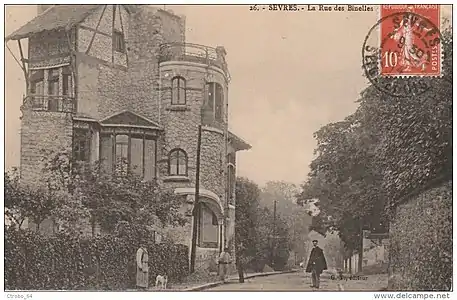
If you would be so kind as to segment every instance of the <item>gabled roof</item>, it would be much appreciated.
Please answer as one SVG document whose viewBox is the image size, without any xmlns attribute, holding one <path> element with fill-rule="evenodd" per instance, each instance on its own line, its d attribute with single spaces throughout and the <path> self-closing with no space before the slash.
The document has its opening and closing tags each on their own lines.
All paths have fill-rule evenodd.
<svg viewBox="0 0 457 300">
<path fill-rule="evenodd" d="M 133 112 L 128 110 L 124 110 L 108 117 L 100 121 L 101 126 L 116 125 L 124 125 L 141 126 L 159 129 L 162 127 L 157 123 L 145 117 Z"/>
<path fill-rule="evenodd" d="M 5 41 L 12 40 L 17 40 L 43 31 L 63 29 L 69 29 L 75 25 L 81 23 L 84 19 L 102 5 L 58 5 L 50 8 L 30 21 L 7 37 Z"/>
</svg>

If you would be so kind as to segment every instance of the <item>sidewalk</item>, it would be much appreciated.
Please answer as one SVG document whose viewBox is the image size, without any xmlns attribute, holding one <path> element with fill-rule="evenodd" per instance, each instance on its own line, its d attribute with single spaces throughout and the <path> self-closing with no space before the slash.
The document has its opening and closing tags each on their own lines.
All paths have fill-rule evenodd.
<svg viewBox="0 0 457 300">
<path fill-rule="evenodd" d="M 202 284 L 197 285 L 190 287 L 179 289 L 181 288 L 174 289 L 170 289 L 167 291 L 200 291 L 217 286 L 224 284 L 237 283 L 239 282 L 239 278 L 237 274 L 235 275 L 229 276 L 226 282 L 225 283 L 222 281 L 218 281 Z M 269 272 L 257 273 L 245 274 L 244 278 L 245 280 L 250 278 L 267 276 L 279 274 L 291 273 L 298 272 L 298 270 L 290 270 L 288 271 L 277 271 Z"/>
</svg>

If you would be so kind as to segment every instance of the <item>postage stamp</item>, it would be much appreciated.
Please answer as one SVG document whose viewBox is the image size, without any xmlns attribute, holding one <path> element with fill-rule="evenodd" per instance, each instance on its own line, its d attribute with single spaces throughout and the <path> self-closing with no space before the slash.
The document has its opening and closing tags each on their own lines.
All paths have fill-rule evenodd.
<svg viewBox="0 0 457 300">
<path fill-rule="evenodd" d="M 439 5 L 381 5 L 380 13 L 382 22 L 380 23 L 381 47 L 381 74 L 393 76 L 416 75 L 420 76 L 435 75 L 440 75 L 441 69 L 441 48 L 439 35 L 440 23 L 440 12 Z"/>
<path fill-rule="evenodd" d="M 443 69 L 442 62 L 442 48 L 441 41 L 443 40 L 440 29 L 441 19 L 439 5 L 380 5 L 380 19 L 369 31 L 365 39 L 362 50 L 363 67 L 367 78 L 378 90 L 396 97 L 416 96 L 425 92 L 430 88 L 430 79 L 442 76 Z"/>
</svg>

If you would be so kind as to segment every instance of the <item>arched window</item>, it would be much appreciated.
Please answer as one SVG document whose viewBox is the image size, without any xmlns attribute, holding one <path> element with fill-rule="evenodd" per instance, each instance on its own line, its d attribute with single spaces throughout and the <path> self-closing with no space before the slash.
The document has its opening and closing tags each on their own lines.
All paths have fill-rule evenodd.
<svg viewBox="0 0 457 300">
<path fill-rule="evenodd" d="M 208 98 L 207 96 L 208 101 L 207 106 L 214 112 L 214 116 L 215 120 L 219 121 L 223 121 L 223 114 L 224 96 L 223 89 L 221 85 L 215 82 L 211 82 L 207 84 Z"/>
<path fill-rule="evenodd" d="M 181 105 L 186 104 L 186 81 L 183 77 L 177 76 L 172 79 L 172 98 L 171 103 L 174 105 Z"/>
<path fill-rule="evenodd" d="M 181 149 L 174 149 L 170 151 L 169 156 L 169 166 L 168 170 L 170 176 L 176 175 L 183 176 L 187 176 L 187 155 L 185 151 Z"/>
</svg>

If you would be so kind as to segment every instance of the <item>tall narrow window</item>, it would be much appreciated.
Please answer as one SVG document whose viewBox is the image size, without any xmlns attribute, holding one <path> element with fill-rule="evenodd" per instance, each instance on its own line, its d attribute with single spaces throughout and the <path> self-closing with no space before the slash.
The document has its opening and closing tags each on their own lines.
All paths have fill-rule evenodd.
<svg viewBox="0 0 457 300">
<path fill-rule="evenodd" d="M 207 84 L 208 95 L 207 98 L 207 104 L 208 108 L 213 112 L 214 119 L 218 121 L 223 121 L 223 111 L 224 100 L 223 89 L 221 85 L 217 83 L 213 82 L 211 82 Z"/>
<path fill-rule="evenodd" d="M 187 176 L 187 154 L 181 149 L 175 149 L 169 152 L 169 175 L 176 175 Z"/>
<path fill-rule="evenodd" d="M 236 176 L 235 167 L 231 164 L 229 164 L 227 170 L 227 181 L 228 195 L 229 203 L 233 204 L 234 200 L 235 187 L 236 181 Z"/>
<path fill-rule="evenodd" d="M 30 93 L 33 95 L 43 95 L 44 93 L 44 71 L 42 70 L 32 71 L 30 78 L 30 85 L 31 83 L 30 89 Z"/>
<path fill-rule="evenodd" d="M 48 95 L 51 96 L 58 96 L 59 94 L 59 70 L 58 68 L 48 69 Z M 51 111 L 59 111 L 59 101 L 58 97 L 49 97 L 48 102 L 48 110 Z"/>
<path fill-rule="evenodd" d="M 59 69 L 57 68 L 53 68 L 55 69 L 50 69 L 48 75 L 48 94 L 51 95 L 58 95 L 59 93 Z"/>
<path fill-rule="evenodd" d="M 30 94 L 33 95 L 44 95 L 44 71 L 42 70 L 38 70 L 36 71 L 32 71 L 30 77 Z M 43 101 L 43 97 L 33 97 L 31 98 L 32 102 L 32 106 L 35 108 L 42 108 L 44 104 Z"/>
<path fill-rule="evenodd" d="M 116 135 L 116 146 L 115 150 L 116 164 L 116 170 L 121 172 L 123 173 L 127 172 L 128 164 L 128 142 L 129 138 L 128 135 Z"/>
<path fill-rule="evenodd" d="M 171 103 L 175 105 L 184 104 L 186 104 L 186 82 L 184 78 L 182 77 L 177 76 L 172 79 L 172 98 Z"/>
<path fill-rule="evenodd" d="M 144 179 L 146 180 L 150 180 L 156 177 L 156 140 L 152 139 L 146 137 L 145 141 L 144 150 L 145 155 L 144 160 Z"/>
<path fill-rule="evenodd" d="M 113 170 L 113 145 L 114 145 L 113 141 L 113 137 L 109 134 L 108 135 L 104 134 L 105 135 L 101 135 L 101 139 L 100 141 L 101 145 L 100 152 L 101 163 L 102 169 L 104 173 L 111 174 Z"/>
<path fill-rule="evenodd" d="M 124 37 L 123 33 L 115 30 L 114 32 L 113 30 L 113 46 L 114 50 L 118 52 L 125 53 L 125 44 Z"/>
<path fill-rule="evenodd" d="M 222 86 L 218 84 L 216 84 L 215 87 L 215 97 L 214 101 L 215 101 L 214 107 L 215 113 L 215 119 L 218 121 L 223 121 L 223 103 L 224 103 Z"/>
<path fill-rule="evenodd" d="M 215 83 L 212 82 L 207 84 L 207 88 L 208 94 L 207 99 L 208 103 L 207 101 L 208 108 L 213 112 L 214 111 L 214 107 L 215 89 Z"/>
<path fill-rule="evenodd" d="M 87 129 L 77 129 L 75 128 L 73 132 L 73 152 L 74 158 L 76 161 L 83 162 L 87 162 L 89 161 L 90 149 L 90 131 Z"/>
<path fill-rule="evenodd" d="M 218 222 L 216 214 L 213 212 L 212 213 L 212 224 L 213 226 L 217 226 L 218 224 Z"/>
<path fill-rule="evenodd" d="M 130 166 L 133 173 L 139 176 L 143 176 L 143 137 L 141 136 L 132 136 L 131 139 L 131 155 Z"/>
<path fill-rule="evenodd" d="M 64 96 L 68 96 L 71 95 L 70 88 L 71 90 L 71 71 L 69 67 L 67 66 L 63 68 L 62 75 L 63 79 L 62 84 L 62 93 Z"/>
</svg>

